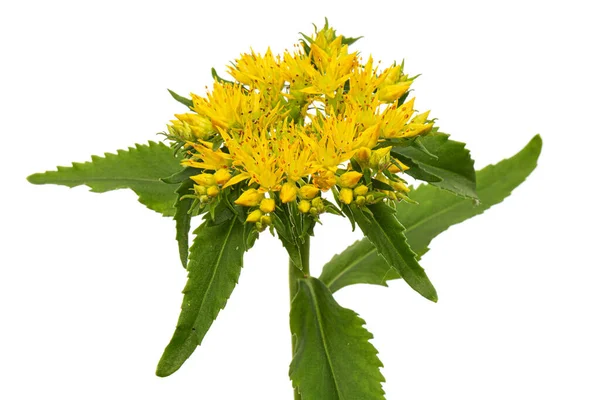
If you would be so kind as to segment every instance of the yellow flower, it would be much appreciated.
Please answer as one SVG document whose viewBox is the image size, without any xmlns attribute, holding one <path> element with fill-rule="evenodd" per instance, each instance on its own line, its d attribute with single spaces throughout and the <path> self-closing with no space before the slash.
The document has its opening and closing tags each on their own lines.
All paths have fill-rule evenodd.
<svg viewBox="0 0 600 400">
<path fill-rule="evenodd" d="M 275 138 L 271 137 L 268 129 L 264 128 L 259 132 L 254 132 L 252 125 L 247 125 L 242 133 L 238 135 L 221 130 L 220 131 L 223 137 L 233 159 L 233 165 L 241 171 L 239 175 L 231 179 L 236 182 L 247 179 L 260 185 L 260 190 L 264 192 L 272 190 L 277 191 L 281 189 L 281 182 L 284 177 L 284 172 L 279 162 L 275 148 L 277 144 Z"/>
<path fill-rule="evenodd" d="M 181 164 L 185 166 L 209 170 L 218 170 L 222 168 L 228 168 L 232 163 L 231 157 L 230 155 L 219 150 L 215 151 L 212 148 L 212 143 L 208 142 L 202 142 L 196 143 L 188 143 L 196 152 L 191 154 L 191 158 L 182 161 Z"/>
<path fill-rule="evenodd" d="M 253 188 L 250 188 L 242 193 L 234 203 L 238 205 L 249 207 L 254 207 L 260 204 L 260 203 L 264 197 L 264 194 Z"/>
</svg>

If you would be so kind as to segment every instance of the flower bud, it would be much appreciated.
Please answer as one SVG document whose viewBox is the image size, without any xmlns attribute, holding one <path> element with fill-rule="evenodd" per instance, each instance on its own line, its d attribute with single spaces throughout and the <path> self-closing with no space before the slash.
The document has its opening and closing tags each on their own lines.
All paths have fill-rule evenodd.
<svg viewBox="0 0 600 400">
<path fill-rule="evenodd" d="M 354 194 L 358 196 L 364 196 L 368 193 L 369 189 L 368 187 L 364 185 L 357 186 L 359 187 L 354 188 Z"/>
<path fill-rule="evenodd" d="M 206 193 L 209 197 L 214 197 L 218 196 L 219 192 L 219 188 L 215 185 L 208 187 Z"/>
<path fill-rule="evenodd" d="M 231 178 L 231 174 L 228 168 L 222 168 L 218 170 L 217 170 L 214 175 L 215 180 L 218 185 L 223 185 L 228 182 Z"/>
<path fill-rule="evenodd" d="M 403 181 L 393 181 L 392 180 L 391 185 L 394 189 L 394 190 L 403 192 L 408 193 L 410 190 Z"/>
<path fill-rule="evenodd" d="M 352 188 L 356 186 L 361 178 L 362 178 L 363 174 L 355 171 L 350 171 L 343 174 L 339 177 L 338 184 L 343 188 Z"/>
<path fill-rule="evenodd" d="M 295 200 L 297 195 L 297 187 L 295 183 L 293 182 L 285 182 L 287 183 L 283 184 L 280 193 L 280 199 L 282 203 L 288 203 Z"/>
<path fill-rule="evenodd" d="M 366 196 L 365 199 L 367 203 L 371 204 L 375 202 L 375 198 L 373 194 L 370 194 Z"/>
<path fill-rule="evenodd" d="M 260 206 L 260 210 L 264 213 L 269 213 L 274 211 L 275 209 L 275 200 L 271 198 L 265 198 L 261 201 Z"/>
<path fill-rule="evenodd" d="M 311 207 L 311 205 L 309 201 L 305 200 L 301 200 L 298 205 L 298 208 L 300 212 L 304 213 L 308 213 Z"/>
<path fill-rule="evenodd" d="M 353 198 L 353 193 L 352 189 L 346 188 L 342 188 L 339 194 L 339 198 L 342 203 L 349 204 L 352 202 Z"/>
<path fill-rule="evenodd" d="M 320 190 L 314 185 L 310 184 L 309 184 L 302 186 L 300 189 L 300 197 L 304 199 L 308 199 L 309 200 L 314 198 L 318 194 Z"/>
<path fill-rule="evenodd" d="M 409 169 L 411 167 L 409 167 L 398 160 L 395 159 L 393 164 L 390 164 L 389 168 L 388 166 L 388 170 L 392 173 L 404 172 L 405 171 Z M 398 166 L 395 164 L 397 164 L 401 167 L 399 169 Z"/>
<path fill-rule="evenodd" d="M 196 195 L 200 197 L 201 196 L 206 195 L 207 191 L 206 186 L 194 185 L 194 191 Z"/>
<path fill-rule="evenodd" d="M 312 207 L 309 209 L 309 213 L 314 216 L 317 216 L 319 213 L 317 208 L 316 207 Z"/>
<path fill-rule="evenodd" d="M 208 187 L 216 184 L 216 182 L 215 178 L 213 174 L 202 173 L 202 174 L 191 176 L 191 179 L 199 185 Z"/>
<path fill-rule="evenodd" d="M 252 211 L 247 217 L 246 222 L 253 223 L 258 222 L 261 218 L 263 215 L 261 211 L 257 209 L 257 210 Z"/>
<path fill-rule="evenodd" d="M 382 148 L 372 151 L 369 160 L 369 164 L 372 169 L 377 170 L 381 170 L 389 164 L 390 160 L 390 156 L 391 146 L 389 147 Z"/>
<path fill-rule="evenodd" d="M 249 207 L 253 207 L 258 205 L 264 197 L 264 194 L 255 189 L 251 188 L 241 194 L 240 196 L 234 203 L 238 205 Z"/>
<path fill-rule="evenodd" d="M 313 176 L 313 182 L 316 187 L 323 191 L 327 191 L 336 184 L 336 178 L 335 173 L 329 170 L 325 169 L 321 169 L 318 173 Z"/>
<path fill-rule="evenodd" d="M 209 201 L 209 197 L 206 195 L 201 195 L 199 198 L 200 202 L 203 203 L 207 203 Z"/>
<path fill-rule="evenodd" d="M 364 206 L 366 202 L 366 198 L 363 196 L 357 196 L 355 200 L 355 203 L 359 206 Z"/>
<path fill-rule="evenodd" d="M 270 216 L 266 215 L 263 215 L 260 219 L 260 223 L 264 226 L 270 226 L 272 225 L 272 221 Z"/>
<path fill-rule="evenodd" d="M 368 165 L 371 154 L 371 150 L 369 148 L 365 147 L 360 147 L 355 154 L 355 158 L 361 166 L 365 166 Z"/>
</svg>

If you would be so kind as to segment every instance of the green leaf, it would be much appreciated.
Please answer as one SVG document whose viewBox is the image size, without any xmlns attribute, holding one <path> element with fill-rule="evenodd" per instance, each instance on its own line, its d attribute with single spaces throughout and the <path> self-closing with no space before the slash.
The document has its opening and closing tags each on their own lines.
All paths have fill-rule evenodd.
<svg viewBox="0 0 600 400">
<path fill-rule="evenodd" d="M 185 97 L 181 96 L 169 89 L 167 89 L 171 95 L 175 100 L 188 107 L 191 108 L 193 107 L 193 102 L 192 100 Z"/>
<path fill-rule="evenodd" d="M 324 284 L 313 277 L 299 280 L 298 291 L 292 302 L 290 321 L 291 330 L 296 339 L 293 359 L 290 366 L 290 377 L 294 386 L 300 392 L 302 400 L 384 400 L 384 392 L 380 383 L 385 381 L 379 368 L 383 366 L 377 355 L 377 350 L 369 341 L 374 336 L 363 327 L 365 323 L 354 311 L 341 307 Z"/>
<path fill-rule="evenodd" d="M 387 286 L 386 281 L 393 279 L 399 279 L 401 276 L 397 271 L 389 266 L 383 257 L 379 255 L 370 241 L 366 238 L 356 242 L 345 249 L 342 253 L 334 255 L 332 259 L 324 265 L 321 275 L 319 279 L 328 286 L 333 293 L 346 286 L 358 283 L 374 284 Z"/>
<path fill-rule="evenodd" d="M 127 150 L 118 150 L 117 154 L 105 153 L 105 157 L 92 156 L 92 162 L 78 163 L 73 163 L 71 167 L 57 167 L 57 171 L 50 171 L 31 175 L 26 179 L 33 184 L 54 184 L 72 187 L 83 185 L 90 187 L 92 192 L 98 193 L 127 188 L 132 190 L 139 196 L 138 200 L 147 207 L 166 216 L 173 216 L 175 212 L 174 205 L 177 198 L 175 192 L 176 186 L 162 182 L 160 178 L 171 175 L 181 169 L 179 159 L 174 156 L 172 149 L 162 143 L 149 142 L 148 146 L 137 144 Z"/>
<path fill-rule="evenodd" d="M 164 177 L 160 179 L 163 182 L 169 184 L 179 184 L 183 182 L 192 176 L 199 174 L 203 172 L 203 170 L 196 168 L 190 167 L 186 167 L 182 169 L 167 177 Z"/>
<path fill-rule="evenodd" d="M 237 216 L 230 213 L 230 218 L 218 224 L 211 220 L 207 220 L 194 232 L 196 236 L 190 251 L 188 270 L 188 281 L 183 291 L 184 295 L 181 312 L 174 335 L 164 351 L 157 368 L 156 375 L 163 377 L 170 375 L 180 368 L 202 341 L 219 312 L 224 308 L 238 280 L 243 262 L 243 254 L 246 248 L 246 240 L 244 224 Z"/>
<path fill-rule="evenodd" d="M 189 247 L 189 232 L 191 224 L 192 214 L 190 210 L 195 200 L 191 198 L 185 198 L 181 199 L 181 196 L 191 194 L 194 184 L 193 180 L 189 179 L 182 183 L 177 190 L 178 198 L 175 205 L 175 212 L 174 219 L 176 223 L 176 239 L 178 246 L 181 261 L 184 268 L 188 267 L 187 266 Z"/>
<path fill-rule="evenodd" d="M 473 167 L 474 163 L 464 143 L 449 140 L 449 135 L 438 132 L 433 132 L 427 135 L 420 137 L 409 146 L 397 146 L 392 148 L 392 155 L 411 168 L 405 172 L 416 179 L 427 181 L 440 188 L 448 190 L 461 196 L 477 199 L 476 188 L 476 175 Z"/>
<path fill-rule="evenodd" d="M 353 205 L 352 209 L 357 223 L 363 232 L 386 261 L 388 265 L 396 270 L 413 289 L 426 298 L 437 303 L 437 293 L 423 269 L 416 260 L 416 255 L 411 249 L 406 240 L 404 233 L 405 229 L 396 218 L 395 211 L 390 207 L 382 203 L 377 203 L 368 207 L 371 215 L 363 209 Z"/>
<path fill-rule="evenodd" d="M 405 233 L 410 246 L 418 254 L 424 254 L 431 240 L 451 226 L 480 214 L 494 205 L 503 201 L 518 186 L 524 181 L 535 168 L 542 148 L 542 141 L 539 135 L 533 138 L 518 154 L 495 165 L 490 165 L 477 172 L 477 190 L 480 202 L 478 206 L 471 200 L 459 197 L 430 185 L 422 185 L 411 193 L 411 197 L 420 204 L 416 206 L 401 202 L 397 204 L 397 216 L 406 229 Z M 373 245 L 365 238 L 350 246 L 342 253 L 333 257 L 324 267 L 320 279 L 334 292 L 346 286 L 359 283 L 377 284 L 387 286 L 386 281 L 400 278 L 400 274 L 390 268 L 382 257 L 378 255 Z"/>
</svg>

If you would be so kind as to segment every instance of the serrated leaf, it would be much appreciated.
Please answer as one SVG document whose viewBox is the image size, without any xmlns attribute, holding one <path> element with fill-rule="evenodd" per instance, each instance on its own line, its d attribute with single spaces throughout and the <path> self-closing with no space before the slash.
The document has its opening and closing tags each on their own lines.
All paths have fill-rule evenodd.
<svg viewBox="0 0 600 400">
<path fill-rule="evenodd" d="M 416 259 L 416 255 L 411 249 L 406 240 L 404 233 L 405 229 L 396 217 L 394 210 L 382 203 L 377 203 L 367 207 L 372 216 L 364 209 L 355 206 L 351 206 L 357 223 L 365 235 L 377 250 L 380 255 L 386 260 L 388 265 L 396 270 L 404 279 L 408 285 L 424 297 L 437 303 L 437 293 L 423 269 Z"/>
<path fill-rule="evenodd" d="M 230 218 L 218 224 L 209 219 L 196 229 L 194 243 L 190 249 L 188 268 L 188 281 L 183 291 L 184 295 L 181 312 L 174 335 L 165 350 L 158 364 L 156 374 L 162 377 L 167 376 L 178 370 L 200 344 L 220 311 L 224 308 L 238 280 L 243 262 L 243 254 L 246 249 L 247 242 L 243 222 L 227 209 L 230 214 Z"/>
<path fill-rule="evenodd" d="M 196 168 L 190 167 L 186 167 L 182 169 L 167 177 L 162 177 L 160 180 L 165 183 L 170 184 L 180 184 L 192 176 L 202 173 L 203 170 Z"/>
<path fill-rule="evenodd" d="M 334 255 L 332 259 L 324 265 L 322 272 L 319 278 L 333 293 L 346 286 L 359 283 L 372 284 L 387 286 L 387 280 L 400 279 L 400 275 L 395 269 L 390 267 L 382 256 L 379 255 L 370 241 L 366 238 L 355 242 L 339 254 Z"/>
<path fill-rule="evenodd" d="M 380 383 L 385 381 L 379 368 L 383 366 L 377 355 L 377 350 L 369 341 L 374 336 L 363 327 L 365 323 L 354 311 L 341 307 L 324 284 L 317 279 L 312 277 L 298 280 L 298 291 L 292 302 L 290 317 L 290 327 L 295 339 L 294 356 L 290 366 L 290 376 L 294 387 L 300 392 L 302 400 L 384 400 L 384 392 Z"/>
<path fill-rule="evenodd" d="M 173 216 L 175 211 L 174 206 L 177 196 L 175 192 L 176 186 L 162 182 L 160 178 L 171 175 L 181 169 L 179 159 L 174 156 L 172 149 L 162 143 L 151 142 L 147 145 L 137 145 L 126 150 L 118 150 L 117 154 L 105 153 L 105 157 L 92 156 L 92 161 L 83 163 L 73 163 L 71 167 L 57 167 L 57 171 L 49 171 L 31 175 L 26 179 L 33 184 L 54 184 L 72 187 L 83 185 L 90 187 L 92 192 L 105 192 L 120 189 L 131 189 L 139 196 L 138 200 L 147 207 L 166 216 Z"/>
<path fill-rule="evenodd" d="M 542 148 L 542 141 L 539 135 L 533 138 L 519 153 L 494 165 L 490 165 L 477 172 L 477 188 L 480 204 L 476 206 L 472 200 L 459 197 L 430 185 L 422 185 L 411 193 L 411 198 L 419 202 L 417 206 L 401 203 L 397 204 L 397 216 L 406 229 L 405 234 L 412 249 L 420 255 L 425 253 L 431 240 L 451 226 L 480 214 L 494 205 L 503 201 L 518 186 L 524 181 L 535 168 Z M 320 279 L 334 292 L 346 286 L 359 283 L 377 284 L 387 286 L 386 281 L 400 278 L 400 274 L 390 269 L 384 259 L 378 255 L 373 245 L 365 238 L 350 246 L 342 253 L 333 257 L 324 267 Z"/>
<path fill-rule="evenodd" d="M 477 195 L 475 190 L 476 184 L 476 175 L 473 167 L 474 163 L 464 143 L 454 141 L 449 139 L 449 135 L 438 132 L 434 132 L 418 138 L 418 142 L 413 141 L 411 145 L 393 147 L 392 155 L 410 167 L 406 173 L 417 179 L 429 182 L 436 186 L 453 192 L 461 196 L 476 199 Z"/>
<path fill-rule="evenodd" d="M 177 191 L 178 198 L 175 205 L 175 212 L 174 219 L 176 223 L 176 239 L 178 246 L 181 261 L 184 268 L 188 267 L 187 266 L 189 247 L 189 232 L 191 224 L 192 215 L 190 210 L 194 201 L 192 198 L 181 198 L 182 196 L 191 194 L 193 189 L 194 183 L 191 179 L 185 180 L 187 181 L 182 182 Z"/>
</svg>

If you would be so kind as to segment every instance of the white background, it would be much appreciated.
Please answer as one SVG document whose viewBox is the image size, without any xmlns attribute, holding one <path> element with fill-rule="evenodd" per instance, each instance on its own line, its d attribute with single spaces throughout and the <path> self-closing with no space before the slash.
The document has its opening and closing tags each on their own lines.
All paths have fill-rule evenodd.
<svg viewBox="0 0 600 400">
<path fill-rule="evenodd" d="M 423 75 L 414 84 L 418 110 L 430 109 L 442 130 L 467 143 L 479 168 L 516 153 L 535 133 L 542 133 L 544 147 L 537 171 L 507 201 L 484 214 L 439 236 L 422 262 L 441 297 L 438 305 L 426 301 L 398 280 L 387 288 L 363 285 L 341 290 L 335 298 L 364 317 L 385 365 L 387 399 L 600 399 L 598 218 L 597 175 L 599 93 L 598 12 L 591 1 L 413 2 L 215 2 L 127 2 L 3 1 L 0 7 L 0 107 L 2 196 L 0 303 L 0 399 L 291 399 L 287 370 L 290 357 L 286 255 L 276 240 L 265 234 L 247 256 L 239 285 L 201 346 L 179 372 L 168 378 L 157 378 L 153 370 L 176 324 L 186 274 L 178 260 L 173 222 L 141 207 L 132 191 L 91 194 L 86 188 L 38 187 L 25 182 L 26 175 L 154 139 L 174 113 L 184 111 L 165 91 L 202 93 L 214 65 L 223 73 L 225 64 L 247 49 L 283 51 L 327 16 L 339 33 L 363 37 L 355 48 L 385 62 L 406 58 L 406 72 Z M 343 219 L 327 216 L 313 244 L 313 271 L 360 236 Z"/>
</svg>

